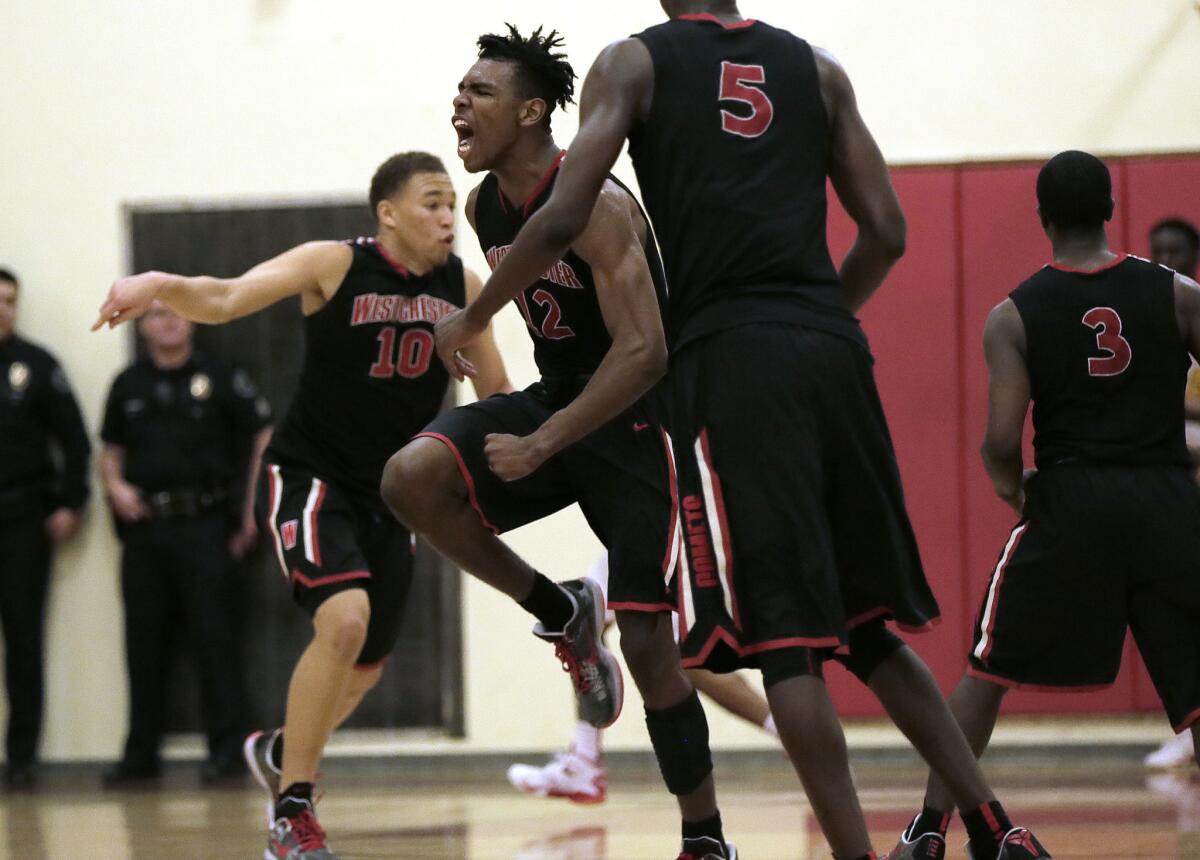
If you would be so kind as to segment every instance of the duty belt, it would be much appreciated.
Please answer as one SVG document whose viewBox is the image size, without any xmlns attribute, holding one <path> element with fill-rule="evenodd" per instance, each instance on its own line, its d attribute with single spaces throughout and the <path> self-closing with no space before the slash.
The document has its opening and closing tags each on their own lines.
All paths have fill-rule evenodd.
<svg viewBox="0 0 1200 860">
<path fill-rule="evenodd" d="M 145 501 L 155 519 L 194 518 L 207 513 L 224 505 L 226 495 L 223 489 L 180 488 L 155 492 L 147 495 Z"/>
</svg>

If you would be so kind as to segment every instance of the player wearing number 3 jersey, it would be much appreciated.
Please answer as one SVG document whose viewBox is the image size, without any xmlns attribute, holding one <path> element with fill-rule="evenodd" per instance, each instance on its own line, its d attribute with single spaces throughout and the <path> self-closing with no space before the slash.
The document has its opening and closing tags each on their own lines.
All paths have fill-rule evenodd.
<svg viewBox="0 0 1200 860">
<path fill-rule="evenodd" d="M 438 319 L 462 307 L 480 288 L 479 279 L 452 254 L 455 194 L 441 161 L 429 154 L 415 152 L 394 156 L 379 167 L 371 183 L 370 204 L 379 226 L 376 237 L 349 242 L 311 242 L 288 251 L 235 278 L 183 277 L 153 271 L 115 282 L 96 327 L 138 317 L 156 297 L 186 319 L 217 324 L 251 314 L 286 298 L 299 296 L 305 319 L 305 352 L 298 390 L 265 455 L 258 502 L 260 521 L 298 604 L 313 616 L 314 638 L 298 662 L 289 687 L 285 728 L 250 736 L 245 747 L 251 771 L 273 797 L 267 857 L 294 860 L 333 860 L 312 808 L 312 785 L 327 738 L 377 682 L 396 638 L 412 576 L 411 535 L 385 512 L 377 490 L 387 457 L 435 416 L 445 397 L 449 375 L 434 355 L 432 330 Z M 482 398 L 511 388 L 489 331 L 467 353 L 477 370 L 474 387 Z"/>
<path fill-rule="evenodd" d="M 982 455 L 997 492 L 1021 517 L 1003 545 L 981 600 L 967 672 L 951 699 L 976 751 L 985 749 L 1008 688 L 1064 692 L 1108 686 L 1117 676 L 1127 631 L 1131 630 L 1173 728 L 1200 736 L 1200 490 L 1191 479 L 1184 437 L 1183 396 L 1190 355 L 1200 358 L 1200 286 L 1163 266 L 1109 251 L 1104 226 L 1115 211 L 1109 170 L 1099 159 L 1073 150 L 1052 158 L 1037 179 L 1038 213 L 1053 250 L 1053 261 L 1020 285 L 989 316 L 983 336 L 989 372 L 989 417 Z M 1023 473 L 1022 442 L 1025 417 L 1032 400 L 1036 472 Z M 947 812 L 952 803 L 938 779 L 930 778 L 925 809 Z"/>
</svg>

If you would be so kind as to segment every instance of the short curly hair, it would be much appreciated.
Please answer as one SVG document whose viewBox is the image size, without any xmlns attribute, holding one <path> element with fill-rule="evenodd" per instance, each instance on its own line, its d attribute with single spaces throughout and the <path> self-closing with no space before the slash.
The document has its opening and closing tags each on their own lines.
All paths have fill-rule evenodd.
<svg viewBox="0 0 1200 860">
<path fill-rule="evenodd" d="M 543 36 L 543 28 L 539 27 L 526 38 L 513 24 L 507 24 L 508 35 L 486 34 L 477 39 L 478 58 L 513 63 L 517 70 L 516 78 L 524 98 L 541 98 L 547 105 L 545 121 L 548 125 L 555 106 L 563 109 L 574 100 L 576 75 L 565 54 L 558 50 L 566 44 L 556 29 Z"/>
</svg>

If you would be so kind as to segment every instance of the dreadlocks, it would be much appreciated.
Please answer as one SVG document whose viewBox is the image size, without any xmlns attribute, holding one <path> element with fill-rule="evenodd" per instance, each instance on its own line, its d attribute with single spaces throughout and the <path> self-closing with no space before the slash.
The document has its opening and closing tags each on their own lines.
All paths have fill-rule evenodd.
<svg viewBox="0 0 1200 860">
<path fill-rule="evenodd" d="M 478 38 L 479 58 L 513 63 L 517 69 L 516 77 L 524 98 L 541 98 L 547 105 L 546 124 L 555 106 L 565 109 L 568 103 L 573 103 L 576 75 L 563 52 L 555 50 L 563 47 L 565 41 L 555 29 L 544 36 L 541 26 L 525 38 L 513 24 L 507 24 L 508 35 L 486 34 Z"/>
</svg>

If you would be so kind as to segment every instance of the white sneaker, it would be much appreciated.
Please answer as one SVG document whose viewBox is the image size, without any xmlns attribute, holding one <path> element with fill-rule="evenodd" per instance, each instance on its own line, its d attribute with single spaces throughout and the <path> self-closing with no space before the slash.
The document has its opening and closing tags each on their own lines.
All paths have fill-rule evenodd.
<svg viewBox="0 0 1200 860">
<path fill-rule="evenodd" d="M 1158 769 L 1177 769 L 1191 766 L 1195 760 L 1195 754 L 1191 732 L 1185 732 L 1171 738 L 1162 744 L 1158 749 L 1146 756 L 1144 763 L 1146 767 Z"/>
<path fill-rule="evenodd" d="M 604 802 L 606 795 L 606 772 L 602 764 L 591 761 L 569 750 L 555 756 L 549 763 L 541 767 L 523 764 L 513 764 L 507 771 L 507 779 L 518 790 L 541 797 L 561 797 L 580 804 L 596 804 Z"/>
</svg>

